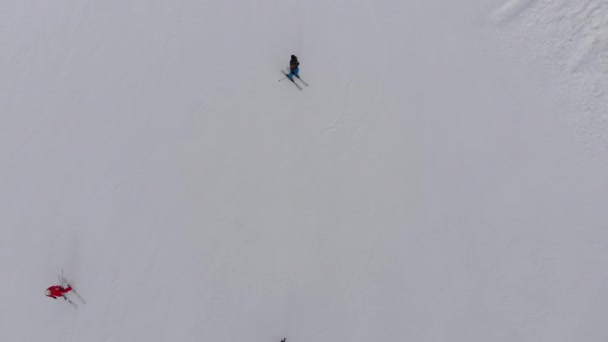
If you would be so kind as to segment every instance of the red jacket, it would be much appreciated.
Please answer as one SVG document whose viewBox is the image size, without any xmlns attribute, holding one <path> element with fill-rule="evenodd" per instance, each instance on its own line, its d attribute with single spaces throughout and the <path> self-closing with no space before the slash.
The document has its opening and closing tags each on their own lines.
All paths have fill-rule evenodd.
<svg viewBox="0 0 608 342">
<path fill-rule="evenodd" d="M 73 289 L 68 285 L 67 289 L 62 287 L 62 286 L 57 285 L 49 287 L 45 292 L 45 295 L 52 298 L 56 299 L 58 297 L 63 297 L 65 293 L 67 293 Z"/>
</svg>

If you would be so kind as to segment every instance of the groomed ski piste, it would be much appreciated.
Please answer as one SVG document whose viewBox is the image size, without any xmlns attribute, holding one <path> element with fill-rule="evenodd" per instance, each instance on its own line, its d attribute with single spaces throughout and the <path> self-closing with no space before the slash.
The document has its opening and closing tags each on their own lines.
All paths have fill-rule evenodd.
<svg viewBox="0 0 608 342">
<path fill-rule="evenodd" d="M 607 77 L 607 3 L 599 0 L 325 1 L 161 1 L 9 0 L 0 2 L 0 267 L 4 276 L 0 286 L 0 341 L 90 342 L 177 341 L 317 342 L 424 341 L 476 342 L 606 341 L 608 242 Z M 87 302 L 77 307 L 43 296 L 63 268 L 66 277 Z M 310 85 L 300 91 L 287 80 L 278 82 L 291 54 L 299 56 L 301 77 Z"/>
</svg>

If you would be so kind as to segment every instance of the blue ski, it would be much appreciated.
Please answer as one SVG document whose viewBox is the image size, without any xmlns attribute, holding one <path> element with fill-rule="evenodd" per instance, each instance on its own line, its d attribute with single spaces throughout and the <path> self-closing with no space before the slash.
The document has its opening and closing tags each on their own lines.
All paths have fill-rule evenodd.
<svg viewBox="0 0 608 342">
<path fill-rule="evenodd" d="M 303 90 L 301 86 L 295 82 L 292 78 L 289 78 L 287 73 L 284 71 L 281 72 L 288 78 L 286 79 L 289 79 L 299 90 Z"/>
</svg>

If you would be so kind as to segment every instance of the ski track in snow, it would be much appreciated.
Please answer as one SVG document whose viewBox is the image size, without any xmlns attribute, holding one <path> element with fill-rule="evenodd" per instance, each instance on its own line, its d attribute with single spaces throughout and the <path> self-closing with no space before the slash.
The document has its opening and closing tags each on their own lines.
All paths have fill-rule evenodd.
<svg viewBox="0 0 608 342">
<path fill-rule="evenodd" d="M 340 112 L 337 116 L 332 122 L 332 123 L 327 126 L 318 132 L 322 136 L 336 131 L 343 122 L 346 114 L 349 110 L 351 106 L 351 97 L 352 81 L 349 81 L 346 87 L 345 92 L 345 98 L 344 103 Z"/>
<path fill-rule="evenodd" d="M 551 88 L 558 89 L 558 93 L 552 94 L 559 106 L 566 109 L 568 113 L 565 119 L 574 126 L 581 141 L 596 154 L 605 156 L 608 151 L 608 94 L 606 90 L 608 86 L 608 2 L 599 0 L 566 1 L 538 0 L 510 0 L 505 2 L 491 15 L 491 20 L 504 30 L 512 44 L 525 44 L 530 48 L 538 63 L 545 64 L 551 73 L 547 81 L 554 84 Z"/>
</svg>

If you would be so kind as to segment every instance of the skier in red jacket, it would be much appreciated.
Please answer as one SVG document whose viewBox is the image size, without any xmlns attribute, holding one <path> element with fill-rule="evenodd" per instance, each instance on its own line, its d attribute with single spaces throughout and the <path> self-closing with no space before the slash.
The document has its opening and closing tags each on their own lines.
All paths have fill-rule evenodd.
<svg viewBox="0 0 608 342">
<path fill-rule="evenodd" d="M 63 286 L 57 285 L 52 286 L 46 289 L 45 294 L 48 298 L 49 297 L 56 299 L 59 297 L 64 297 L 64 299 L 67 299 L 64 294 L 68 293 L 72 290 L 71 286 L 69 284 L 64 288 Z"/>
</svg>

